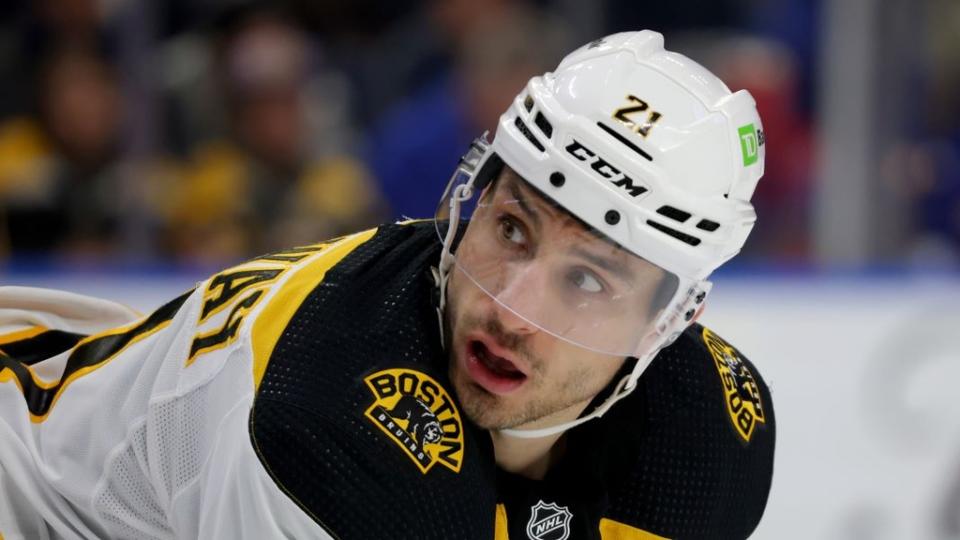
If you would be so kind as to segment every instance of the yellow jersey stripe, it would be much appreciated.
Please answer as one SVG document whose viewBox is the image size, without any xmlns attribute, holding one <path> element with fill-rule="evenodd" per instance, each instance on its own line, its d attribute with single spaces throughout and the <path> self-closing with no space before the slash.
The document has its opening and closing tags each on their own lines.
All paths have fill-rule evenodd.
<svg viewBox="0 0 960 540">
<path fill-rule="evenodd" d="M 371 229 L 345 238 L 332 245 L 328 250 L 318 253 L 315 258 L 293 274 L 268 301 L 254 323 L 252 331 L 253 357 L 253 375 L 255 389 L 258 389 L 265 372 L 274 348 L 287 325 L 309 293 L 323 280 L 327 272 L 355 249 L 373 237 L 378 229 Z"/>
<path fill-rule="evenodd" d="M 494 540 L 509 540 L 507 519 L 507 515 L 505 507 L 503 504 L 496 504 L 495 531 Z"/>
<path fill-rule="evenodd" d="M 48 330 L 48 328 L 39 325 L 1 335 L 0 336 L 0 345 L 4 345 L 10 343 L 34 337 Z"/>
<path fill-rule="evenodd" d="M 665 538 L 654 534 L 607 518 L 602 518 L 599 525 L 601 540 L 668 540 Z"/>
</svg>

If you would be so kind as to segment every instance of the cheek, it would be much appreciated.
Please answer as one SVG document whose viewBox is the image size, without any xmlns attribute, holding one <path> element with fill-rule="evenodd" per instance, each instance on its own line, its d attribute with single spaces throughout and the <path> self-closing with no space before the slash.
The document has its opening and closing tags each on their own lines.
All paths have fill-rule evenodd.
<svg viewBox="0 0 960 540">
<path fill-rule="evenodd" d="M 452 307 L 452 313 L 460 316 L 467 311 L 479 309 L 481 302 L 487 295 L 481 290 L 465 275 L 455 265 L 451 270 L 447 286 L 447 302 L 449 307 Z"/>
<path fill-rule="evenodd" d="M 552 358 L 561 360 L 546 363 L 545 375 L 563 386 L 575 386 L 598 391 L 605 387 L 613 378 L 624 363 L 624 359 L 602 355 L 591 354 L 568 344 L 564 343 L 559 346 L 554 345 L 554 351 L 546 351 L 544 358 L 548 359 Z"/>
<path fill-rule="evenodd" d="M 446 323 L 449 327 L 451 338 L 456 339 L 458 330 L 464 319 L 468 318 L 467 312 L 470 311 L 471 307 L 477 304 L 477 299 L 472 296 L 472 291 L 476 287 L 471 287 L 466 277 L 460 274 L 460 272 L 454 267 L 451 272 L 447 285 L 447 297 L 445 311 L 445 315 Z"/>
<path fill-rule="evenodd" d="M 453 266 L 447 282 L 446 301 L 446 305 L 445 309 L 447 313 L 447 318 L 452 325 L 459 316 L 460 307 L 464 302 L 463 294 L 464 294 L 462 285 L 463 277 L 459 275 L 459 271 Z"/>
</svg>

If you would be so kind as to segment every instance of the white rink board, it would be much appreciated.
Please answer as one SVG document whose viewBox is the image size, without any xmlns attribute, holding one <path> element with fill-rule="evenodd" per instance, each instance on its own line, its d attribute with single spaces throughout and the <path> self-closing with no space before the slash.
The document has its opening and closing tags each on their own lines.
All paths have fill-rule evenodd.
<svg viewBox="0 0 960 540">
<path fill-rule="evenodd" d="M 702 321 L 727 338 L 757 364 L 771 388 L 778 428 L 774 483 L 766 513 L 753 538 L 766 539 L 880 540 L 960 538 L 943 523 L 960 519 L 960 354 L 955 343 L 960 331 L 960 279 L 873 279 L 867 280 L 840 279 L 820 280 L 741 279 L 718 282 Z"/>
<path fill-rule="evenodd" d="M 762 276 L 719 278 L 702 321 L 732 343 L 756 364 L 772 389 L 778 432 L 774 485 L 766 514 L 753 538 L 763 539 L 886 540 L 902 539 L 959 540 L 960 535 L 949 536 L 946 523 L 960 521 L 960 355 L 954 343 L 960 335 L 960 278 L 782 278 Z M 146 312 L 189 288 L 199 276 L 144 277 L 85 277 L 6 278 L 6 284 L 50 285 L 116 300 Z"/>
</svg>

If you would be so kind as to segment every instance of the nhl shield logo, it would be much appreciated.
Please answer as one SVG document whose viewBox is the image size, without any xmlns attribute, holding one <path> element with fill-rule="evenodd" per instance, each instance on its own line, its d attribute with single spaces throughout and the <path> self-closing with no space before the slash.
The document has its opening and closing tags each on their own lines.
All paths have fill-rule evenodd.
<svg viewBox="0 0 960 540">
<path fill-rule="evenodd" d="M 570 534 L 570 522 L 573 514 L 565 507 L 561 507 L 554 503 L 544 503 L 541 499 L 535 506 L 531 507 L 531 516 L 528 522 L 526 530 L 530 540 L 567 540 Z"/>
</svg>

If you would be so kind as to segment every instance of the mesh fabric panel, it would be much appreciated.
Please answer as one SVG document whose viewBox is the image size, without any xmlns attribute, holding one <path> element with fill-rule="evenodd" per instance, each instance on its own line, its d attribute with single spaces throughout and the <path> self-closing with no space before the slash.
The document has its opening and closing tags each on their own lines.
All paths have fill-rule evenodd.
<svg viewBox="0 0 960 540">
<path fill-rule="evenodd" d="M 465 451 L 459 474 L 437 464 L 424 474 L 399 446 L 363 415 L 374 399 L 363 380 L 366 375 L 386 368 L 412 368 L 428 375 L 448 389 L 446 357 L 440 345 L 429 265 L 436 262 L 439 245 L 431 224 L 383 226 L 376 235 L 337 264 L 303 301 L 275 347 L 257 395 L 251 417 L 251 432 L 261 460 L 276 482 L 333 535 L 343 539 L 423 539 L 492 538 L 495 509 L 492 450 L 488 439 L 463 420 Z"/>
<path fill-rule="evenodd" d="M 173 532 L 168 528 L 165 514 L 157 500 L 157 496 L 149 481 L 149 475 L 145 466 L 147 452 L 145 431 L 145 425 L 141 424 L 128 439 L 130 445 L 108 462 L 109 473 L 107 483 L 96 496 L 94 505 L 110 532 L 112 537 L 149 540 L 173 538 Z"/>
<path fill-rule="evenodd" d="M 720 375 L 701 337 L 702 327 L 694 324 L 671 346 L 663 350 L 639 380 L 638 388 L 603 417 L 568 431 L 566 454 L 542 481 L 533 481 L 500 472 L 499 497 L 507 509 L 511 537 L 525 538 L 533 507 L 541 500 L 567 509 L 573 515 L 567 527 L 572 538 L 600 540 L 599 519 L 606 518 L 671 539 L 744 539 L 753 531 L 763 514 L 772 478 L 774 439 L 774 421 L 769 392 L 753 366 L 744 360 L 757 382 L 766 416 L 764 424 L 758 424 L 748 444 L 737 433 L 728 414 Z"/>
<path fill-rule="evenodd" d="M 772 479 L 775 425 L 770 394 L 754 366 L 741 357 L 756 378 L 766 414 L 766 423 L 758 425 L 749 442 L 745 442 L 736 432 L 726 408 L 722 381 L 701 336 L 703 328 L 694 324 L 671 346 L 662 351 L 641 378 L 643 391 L 635 394 L 625 403 L 614 408 L 600 427 L 609 443 L 607 477 L 611 495 L 607 517 L 671 538 L 740 539 L 748 537 L 758 523 L 764 511 Z"/>
</svg>

